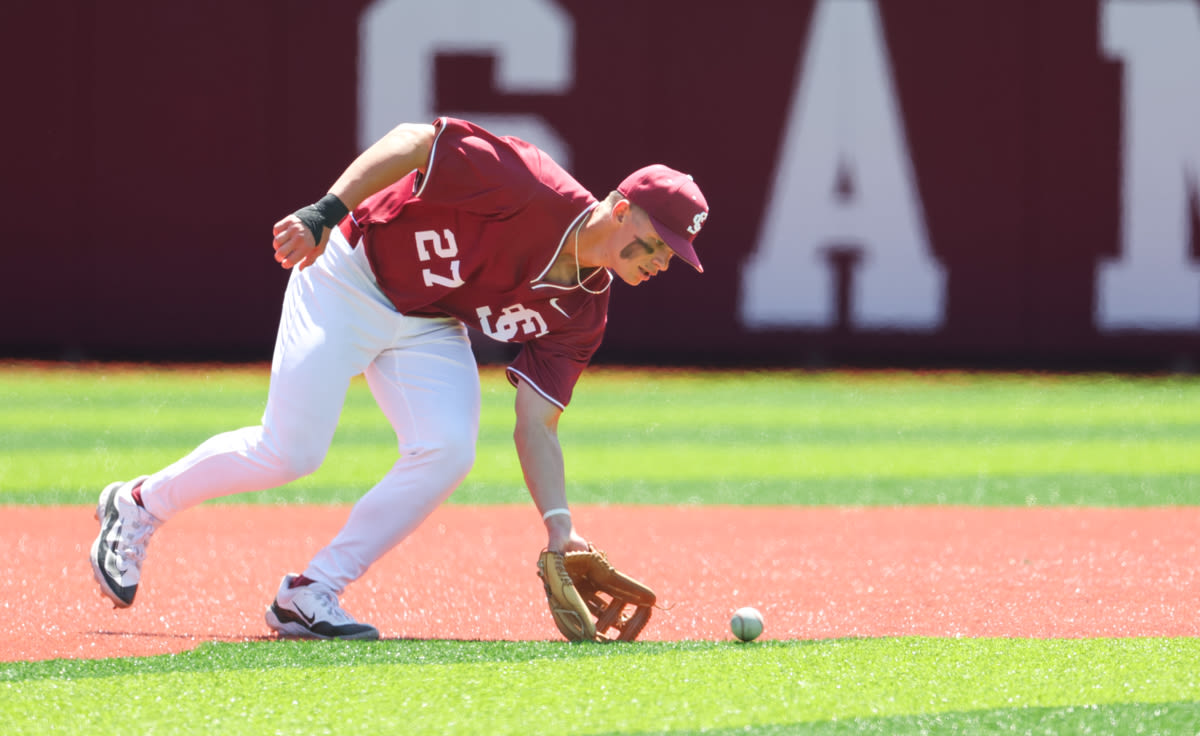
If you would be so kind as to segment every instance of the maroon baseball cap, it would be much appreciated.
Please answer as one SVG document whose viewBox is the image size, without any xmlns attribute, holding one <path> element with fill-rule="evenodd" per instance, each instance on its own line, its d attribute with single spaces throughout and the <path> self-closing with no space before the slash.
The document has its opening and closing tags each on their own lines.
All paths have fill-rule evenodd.
<svg viewBox="0 0 1200 736">
<path fill-rule="evenodd" d="M 705 197 L 691 177 L 662 164 L 654 164 L 638 170 L 630 175 L 618 186 L 618 190 L 625 198 L 645 211 L 659 234 L 674 253 L 702 274 L 703 268 L 693 246 L 693 241 L 707 218 L 709 209 Z"/>
</svg>

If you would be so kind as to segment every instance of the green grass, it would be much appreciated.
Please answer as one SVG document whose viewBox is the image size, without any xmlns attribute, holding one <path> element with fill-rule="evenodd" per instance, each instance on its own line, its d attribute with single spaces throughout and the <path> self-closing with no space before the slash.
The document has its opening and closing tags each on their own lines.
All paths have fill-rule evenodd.
<svg viewBox="0 0 1200 736">
<path fill-rule="evenodd" d="M 897 638 L 753 643 L 693 642 L 578 647 L 556 642 L 387 641 L 376 643 L 263 642 L 205 645 L 181 655 L 107 660 L 0 663 L 0 715 L 9 733 L 135 732 L 139 733 L 732 734 L 1196 734 L 1200 727 L 1200 638 L 1046 640 Z M 1056 376 L 943 373 L 742 373 L 597 370 L 585 376 L 560 427 L 573 503 L 869 505 L 907 504 L 1136 506 L 1200 504 L 1200 380 L 1187 377 Z M 89 503 L 107 480 L 156 470 L 218 431 L 258 423 L 266 393 L 266 367 L 182 369 L 90 367 L 49 371 L 0 365 L 0 504 Z M 316 474 L 284 488 L 233 498 L 233 502 L 351 502 L 394 462 L 394 438 L 361 379 L 354 384 L 328 460 Z M 513 392 L 497 369 L 484 370 L 481 439 L 477 466 L 451 502 L 479 504 L 528 503 L 511 442 Z"/>
<path fill-rule="evenodd" d="M 739 504 L 1188 505 L 1200 502 L 1200 381 L 1190 378 L 1124 378 L 1113 376 L 1026 376 L 948 373 L 687 373 L 596 370 L 584 377 L 560 426 L 573 501 L 586 503 Z M 266 398 L 267 370 L 214 367 L 200 371 L 94 369 L 45 373 L 21 368 L 0 369 L 0 503 L 90 503 L 102 483 L 164 467 L 216 432 L 258 423 Z M 395 437 L 360 379 L 353 384 L 328 460 L 317 473 L 284 488 L 236 497 L 232 502 L 352 502 L 395 462 Z M 450 502 L 475 504 L 524 503 L 527 499 L 511 440 L 513 391 L 497 369 L 484 369 L 481 433 L 477 466 Z"/>
<path fill-rule="evenodd" d="M 0 715 L 19 726 L 10 733 L 72 732 L 83 718 L 94 732 L 122 732 L 126 723 L 151 724 L 160 732 L 531 734 L 741 733 L 748 726 L 762 733 L 866 734 L 1015 732 L 1020 733 L 1184 733 L 1200 720 L 1199 640 L 1107 639 L 1056 641 L 899 638 L 750 644 L 685 642 L 582 647 L 550 642 L 444 642 L 210 644 L 178 656 L 89 662 L 63 661 L 0 667 Z M 22 719 L 31 712 L 46 720 L 36 724 Z M 120 709 L 112 707 L 113 692 L 122 694 Z"/>
</svg>

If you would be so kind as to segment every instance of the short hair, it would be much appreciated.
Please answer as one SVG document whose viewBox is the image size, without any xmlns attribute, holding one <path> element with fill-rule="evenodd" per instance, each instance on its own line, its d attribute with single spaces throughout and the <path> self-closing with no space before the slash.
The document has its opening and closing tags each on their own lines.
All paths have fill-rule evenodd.
<svg viewBox="0 0 1200 736">
<path fill-rule="evenodd" d="M 642 217 L 648 217 L 648 213 L 642 208 L 628 199 L 625 195 L 616 190 L 611 190 L 602 203 L 604 207 L 610 210 L 622 199 L 629 201 L 630 209 L 637 215 L 639 212 Z"/>
</svg>

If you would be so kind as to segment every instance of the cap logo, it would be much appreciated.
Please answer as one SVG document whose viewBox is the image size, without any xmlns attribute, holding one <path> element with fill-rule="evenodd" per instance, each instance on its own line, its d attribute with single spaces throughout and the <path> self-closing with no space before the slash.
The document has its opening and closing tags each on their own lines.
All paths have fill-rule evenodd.
<svg viewBox="0 0 1200 736">
<path fill-rule="evenodd" d="M 686 229 L 688 233 L 694 236 L 698 234 L 703 224 L 707 218 L 708 212 L 700 212 L 694 216 L 692 225 L 687 228 Z"/>
</svg>

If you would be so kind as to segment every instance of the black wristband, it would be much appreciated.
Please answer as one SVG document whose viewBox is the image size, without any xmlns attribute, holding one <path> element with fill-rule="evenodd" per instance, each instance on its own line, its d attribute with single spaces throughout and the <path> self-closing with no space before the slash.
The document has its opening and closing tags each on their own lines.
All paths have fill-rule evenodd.
<svg viewBox="0 0 1200 736">
<path fill-rule="evenodd" d="M 324 228 L 334 228 L 348 214 L 349 210 L 336 195 L 329 193 L 316 203 L 302 208 L 293 214 L 304 223 L 312 233 L 316 244 L 320 244 Z"/>
</svg>

